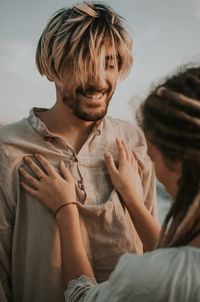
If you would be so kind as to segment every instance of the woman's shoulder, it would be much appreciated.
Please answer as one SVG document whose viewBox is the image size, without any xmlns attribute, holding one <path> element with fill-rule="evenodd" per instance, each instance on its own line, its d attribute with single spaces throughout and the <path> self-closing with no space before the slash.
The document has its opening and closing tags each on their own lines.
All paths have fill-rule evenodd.
<svg viewBox="0 0 200 302">
<path fill-rule="evenodd" d="M 181 266 L 184 262 L 184 265 L 189 264 L 195 264 L 197 260 L 200 261 L 200 248 L 196 248 L 191 246 L 185 246 L 183 247 L 163 248 L 157 249 L 153 251 L 145 253 L 142 255 L 131 254 L 129 253 L 125 254 L 119 259 L 118 264 L 116 268 L 116 272 L 119 270 L 129 271 L 133 273 L 135 270 L 139 271 L 139 268 L 145 268 L 145 272 L 149 269 L 158 270 L 162 268 L 168 268 L 169 263 L 172 270 L 175 268 L 172 264 Z"/>
</svg>

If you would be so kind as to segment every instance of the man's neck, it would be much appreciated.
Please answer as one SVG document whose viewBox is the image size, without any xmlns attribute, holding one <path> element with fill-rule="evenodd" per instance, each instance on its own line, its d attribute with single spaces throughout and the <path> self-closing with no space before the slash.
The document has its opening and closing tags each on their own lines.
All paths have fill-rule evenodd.
<svg viewBox="0 0 200 302">
<path fill-rule="evenodd" d="M 55 135 L 58 136 L 67 141 L 67 143 L 71 145 L 77 154 L 87 139 L 91 131 L 95 124 L 95 122 L 91 122 L 83 121 L 79 119 L 71 113 L 70 109 L 65 106 L 61 108 L 61 106 L 54 105 L 52 108 L 44 112 L 41 112 L 38 116 L 45 125 L 50 132 Z"/>
</svg>

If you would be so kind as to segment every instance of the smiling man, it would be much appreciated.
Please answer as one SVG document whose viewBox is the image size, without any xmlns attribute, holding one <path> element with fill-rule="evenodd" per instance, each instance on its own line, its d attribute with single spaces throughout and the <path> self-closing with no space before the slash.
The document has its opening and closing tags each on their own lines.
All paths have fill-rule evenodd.
<svg viewBox="0 0 200 302">
<path fill-rule="evenodd" d="M 49 109 L 32 108 L 29 117 L 14 124 L 0 128 L 0 219 L 0 302 L 8 301 L 19 302 L 57 302 L 64 301 L 60 243 L 59 235 L 55 219 L 47 209 L 37 202 L 20 187 L 20 180 L 18 172 L 19 167 L 25 166 L 24 159 L 29 155 L 36 161 L 35 154 L 40 153 L 44 156 L 58 169 L 62 159 L 65 163 L 75 178 L 77 199 L 81 223 L 81 229 L 85 247 L 96 277 L 99 282 L 106 280 L 116 264 L 119 257 L 126 252 L 143 253 L 143 247 L 128 212 L 119 196 L 112 186 L 104 160 L 104 151 L 109 151 L 117 162 L 118 154 L 115 141 L 117 137 L 125 141 L 137 157 L 139 163 L 141 179 L 143 186 L 143 201 L 149 211 L 155 216 L 155 180 L 151 163 L 146 154 L 146 146 L 142 133 L 134 126 L 127 122 L 106 116 L 107 110 L 118 81 L 126 76 L 130 70 L 132 63 L 132 40 L 123 23 L 123 19 L 108 6 L 90 1 L 76 5 L 71 8 L 59 10 L 52 16 L 43 32 L 39 41 L 36 53 L 36 64 L 41 75 L 45 75 L 49 80 L 55 83 L 56 93 L 56 100 L 54 105 Z"/>
<path fill-rule="evenodd" d="M 96 58 L 91 58 L 85 61 L 80 71 L 79 78 L 74 70 L 77 62 L 66 62 L 65 67 L 65 71 L 60 82 L 56 82 L 57 97 L 66 105 L 75 116 L 83 121 L 93 122 L 101 120 L 105 115 L 107 111 L 110 100 L 114 92 L 119 74 L 117 58 L 116 57 L 114 45 L 110 48 L 108 43 L 102 49 L 102 53 L 96 53 Z M 91 66 L 91 71 L 88 67 L 91 59 L 101 62 L 102 66 L 95 66 L 97 62 L 93 62 L 93 66 Z M 83 75 L 82 68 L 88 71 Z M 88 49 L 91 46 L 87 45 Z M 95 69 L 98 73 L 94 72 Z"/>
</svg>

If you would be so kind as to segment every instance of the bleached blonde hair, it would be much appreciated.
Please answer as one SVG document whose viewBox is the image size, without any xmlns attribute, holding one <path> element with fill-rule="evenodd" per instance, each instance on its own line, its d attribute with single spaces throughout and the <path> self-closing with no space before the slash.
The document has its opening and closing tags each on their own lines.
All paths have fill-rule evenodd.
<svg viewBox="0 0 200 302">
<path fill-rule="evenodd" d="M 88 76 L 99 77 L 106 64 L 105 60 L 106 48 L 111 47 L 114 57 L 110 58 L 112 61 L 115 60 L 118 65 L 119 77 L 121 79 L 125 78 L 129 72 L 132 64 L 132 39 L 125 25 L 123 18 L 117 14 L 113 9 L 103 3 L 87 1 L 76 5 L 69 9 L 64 8 L 57 11 L 50 19 L 39 40 L 36 52 L 36 64 L 41 75 L 45 75 L 51 81 L 61 80 L 67 62 L 71 63 L 75 73 L 78 78 L 84 84 L 87 80 Z"/>
</svg>

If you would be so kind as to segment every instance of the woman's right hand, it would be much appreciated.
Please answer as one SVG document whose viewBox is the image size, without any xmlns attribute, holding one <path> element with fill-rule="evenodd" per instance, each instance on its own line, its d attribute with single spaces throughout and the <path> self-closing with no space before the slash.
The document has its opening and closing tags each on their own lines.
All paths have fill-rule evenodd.
<svg viewBox="0 0 200 302">
<path fill-rule="evenodd" d="M 27 157 L 24 159 L 26 163 L 32 171 L 34 175 L 32 175 L 23 168 L 19 168 L 20 173 L 26 181 L 21 180 L 20 183 L 24 190 L 33 196 L 54 213 L 58 208 L 67 203 L 76 202 L 75 183 L 72 175 L 63 162 L 61 162 L 60 167 L 63 176 L 59 175 L 59 174 L 55 169 L 42 155 L 36 154 L 35 157 L 42 167 L 42 168 L 37 164 L 33 161 L 31 157 Z"/>
<path fill-rule="evenodd" d="M 117 145 L 119 158 L 117 167 L 112 156 L 109 152 L 105 152 L 104 156 L 113 185 L 118 192 L 121 196 L 127 206 L 136 202 L 143 202 L 143 188 L 140 175 L 139 174 L 139 168 L 138 163 L 133 153 L 124 142 L 123 140 L 116 139 L 116 143 Z"/>
</svg>

